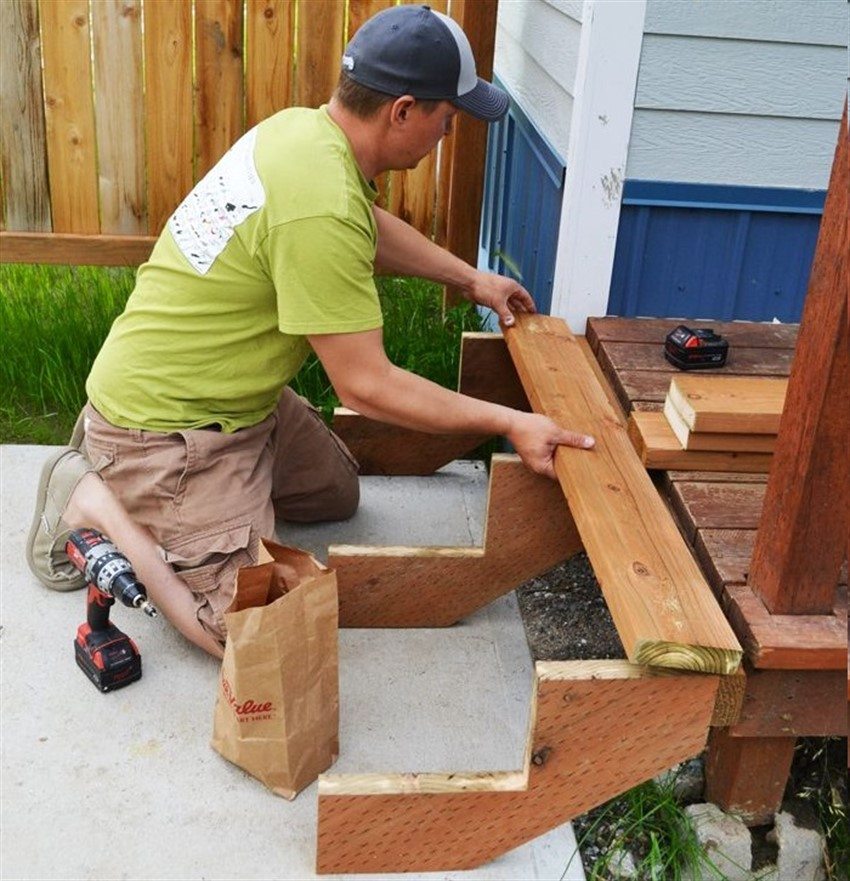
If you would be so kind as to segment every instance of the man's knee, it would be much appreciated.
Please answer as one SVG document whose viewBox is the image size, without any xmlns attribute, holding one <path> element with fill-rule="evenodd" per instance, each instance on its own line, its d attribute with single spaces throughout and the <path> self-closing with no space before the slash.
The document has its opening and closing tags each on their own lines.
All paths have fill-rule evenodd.
<svg viewBox="0 0 850 881">
<path fill-rule="evenodd" d="M 359 479 L 357 473 L 346 473 L 324 487 L 299 497 L 290 497 L 274 499 L 276 518 L 292 522 L 306 523 L 347 520 L 355 514 L 359 505 L 360 497 Z"/>
</svg>

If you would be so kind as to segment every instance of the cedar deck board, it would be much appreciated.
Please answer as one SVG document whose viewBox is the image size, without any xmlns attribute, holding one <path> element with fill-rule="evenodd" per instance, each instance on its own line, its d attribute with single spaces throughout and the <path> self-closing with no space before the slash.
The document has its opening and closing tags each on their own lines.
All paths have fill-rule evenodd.
<svg viewBox="0 0 850 881">
<path fill-rule="evenodd" d="M 697 529 L 755 529 L 759 523 L 766 485 L 755 483 L 735 483 L 683 482 L 672 484 L 670 495 L 671 502 L 690 544 L 694 545 Z"/>
<path fill-rule="evenodd" d="M 672 378 L 667 400 L 675 412 L 692 432 L 751 433 L 777 435 L 787 390 L 787 380 L 783 377 L 727 376 L 703 376 L 683 375 Z"/>
<path fill-rule="evenodd" d="M 718 677 L 698 675 L 656 675 L 622 661 L 538 662 L 524 767 L 517 771 L 486 774 L 320 776 L 319 787 L 317 869 L 318 873 L 353 872 L 447 871 L 472 868 L 487 862 L 701 751 L 705 742 L 718 686 Z"/>
<path fill-rule="evenodd" d="M 551 416 L 558 423 L 595 436 L 598 444 L 592 452 L 560 446 L 555 455 L 555 468 L 627 654 L 633 662 L 677 666 L 709 672 L 731 673 L 739 665 L 739 646 L 695 562 L 627 438 L 622 422 L 610 403 L 566 324 L 558 319 L 523 314 L 505 336 L 520 378 L 535 411 Z"/>
<path fill-rule="evenodd" d="M 722 367 L 683 372 L 672 366 L 664 356 L 663 338 L 658 342 L 649 344 L 611 341 L 605 343 L 602 350 L 614 371 L 635 370 L 661 372 L 671 377 L 686 375 L 712 376 L 725 375 L 743 376 L 785 374 L 789 372 L 794 350 L 781 348 L 746 348 L 730 346 L 726 363 Z"/>
<path fill-rule="evenodd" d="M 702 450 L 684 450 L 669 425 L 663 413 L 633 411 L 629 417 L 628 434 L 641 461 L 647 469 L 655 470 L 680 469 L 690 467 L 706 470 L 714 469 L 726 472 L 737 469 L 746 472 L 765 472 L 769 470 L 772 454 L 761 452 Z"/>
<path fill-rule="evenodd" d="M 753 322 L 729 322 L 686 319 L 623 318 L 610 316 L 589 318 L 586 333 L 588 341 L 595 353 L 600 345 L 609 341 L 639 343 L 651 343 L 664 339 L 669 332 L 682 323 L 694 328 L 712 328 L 730 341 L 730 346 L 765 348 L 793 349 L 799 328 L 797 324 L 780 324 Z"/>
</svg>

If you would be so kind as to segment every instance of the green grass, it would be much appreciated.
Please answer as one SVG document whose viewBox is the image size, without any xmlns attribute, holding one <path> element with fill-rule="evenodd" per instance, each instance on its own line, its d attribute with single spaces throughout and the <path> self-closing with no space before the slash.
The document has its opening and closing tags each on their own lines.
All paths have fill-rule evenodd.
<svg viewBox="0 0 850 881">
<path fill-rule="evenodd" d="M 704 854 L 692 824 L 675 796 L 675 777 L 671 775 L 661 782 L 653 780 L 640 785 L 574 821 L 579 847 L 585 856 L 584 867 L 588 881 L 607 881 L 618 876 L 617 863 L 623 853 L 628 852 L 633 856 L 636 872 L 634 877 L 643 881 L 677 881 L 684 878 L 716 879 L 720 881 L 725 877 Z M 594 846 L 592 850 L 587 847 L 590 841 Z"/>
<path fill-rule="evenodd" d="M 65 444 L 85 398 L 84 384 L 91 365 L 115 317 L 120 314 L 133 286 L 135 270 L 92 267 L 38 266 L 10 264 L 0 266 L 0 378 L 4 391 L 0 404 L 0 443 Z M 418 279 L 384 278 L 377 280 L 385 318 L 384 337 L 388 355 L 396 364 L 450 388 L 456 387 L 461 332 L 481 329 L 478 312 L 466 303 L 443 314 L 440 287 Z M 291 385 L 329 416 L 338 401 L 320 363 L 312 356 Z"/>
</svg>

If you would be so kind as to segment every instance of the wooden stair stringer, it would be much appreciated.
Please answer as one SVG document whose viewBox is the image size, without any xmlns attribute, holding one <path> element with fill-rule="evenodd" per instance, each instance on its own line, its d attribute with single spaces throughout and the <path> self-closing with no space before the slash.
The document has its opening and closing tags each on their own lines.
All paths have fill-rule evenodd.
<svg viewBox="0 0 850 881">
<path fill-rule="evenodd" d="M 528 471 L 517 455 L 497 454 L 492 457 L 488 503 L 483 547 L 400 547 L 330 546 L 329 565 L 337 571 L 341 627 L 448 627 L 524 582 L 580 551 L 583 546 L 558 484 Z"/>
<path fill-rule="evenodd" d="M 536 669 L 524 765 L 519 771 L 490 773 L 327 775 L 319 776 L 317 871 L 323 873 L 425 872 L 470 869 L 487 862 L 618 795 L 674 765 L 698 754 L 705 744 L 718 686 L 718 676 L 647 670 L 624 661 L 538 662 Z"/>
</svg>

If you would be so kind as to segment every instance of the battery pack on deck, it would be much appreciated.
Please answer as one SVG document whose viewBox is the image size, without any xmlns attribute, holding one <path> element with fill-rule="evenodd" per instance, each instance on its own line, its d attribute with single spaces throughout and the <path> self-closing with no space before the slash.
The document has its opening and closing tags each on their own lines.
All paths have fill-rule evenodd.
<svg viewBox="0 0 850 881">
<path fill-rule="evenodd" d="M 684 325 L 679 325 L 666 336 L 664 353 L 668 362 L 683 370 L 719 368 L 725 365 L 729 346 L 727 341 L 710 329 L 692 329 Z"/>
</svg>

